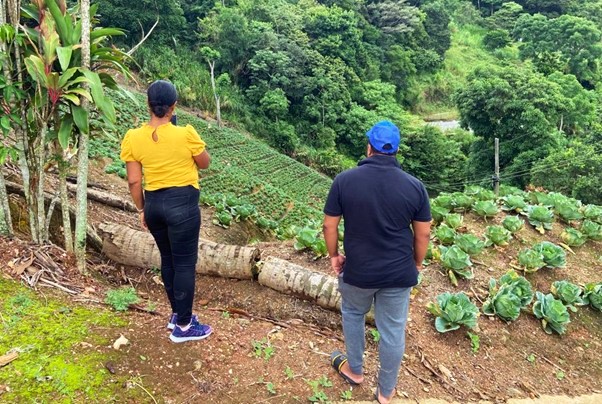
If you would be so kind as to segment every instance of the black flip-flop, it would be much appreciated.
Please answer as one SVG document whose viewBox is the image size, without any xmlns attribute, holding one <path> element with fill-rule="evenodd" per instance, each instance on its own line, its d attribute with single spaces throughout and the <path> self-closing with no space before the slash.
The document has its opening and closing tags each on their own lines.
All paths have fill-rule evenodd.
<svg viewBox="0 0 602 404">
<path fill-rule="evenodd" d="M 355 386 L 360 385 L 352 379 L 341 371 L 343 364 L 347 362 L 348 358 L 344 354 L 339 351 L 334 351 L 331 355 L 330 360 L 331 358 L 331 365 L 344 380 L 351 385 Z"/>
</svg>

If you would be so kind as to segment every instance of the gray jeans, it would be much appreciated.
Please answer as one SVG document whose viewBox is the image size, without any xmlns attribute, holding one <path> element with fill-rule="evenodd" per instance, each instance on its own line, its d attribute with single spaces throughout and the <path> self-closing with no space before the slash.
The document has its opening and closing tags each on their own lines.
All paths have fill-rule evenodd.
<svg viewBox="0 0 602 404">
<path fill-rule="evenodd" d="M 405 348 L 405 329 L 408 312 L 410 292 L 412 288 L 398 288 L 364 289 L 344 283 L 342 276 L 338 276 L 339 290 L 342 296 L 342 311 L 343 329 L 348 360 L 351 371 L 356 374 L 363 374 L 363 355 L 365 348 L 365 317 L 374 302 L 376 325 L 380 335 L 379 350 L 380 368 L 378 378 L 379 393 L 388 397 L 396 387 L 400 367 Z"/>
</svg>

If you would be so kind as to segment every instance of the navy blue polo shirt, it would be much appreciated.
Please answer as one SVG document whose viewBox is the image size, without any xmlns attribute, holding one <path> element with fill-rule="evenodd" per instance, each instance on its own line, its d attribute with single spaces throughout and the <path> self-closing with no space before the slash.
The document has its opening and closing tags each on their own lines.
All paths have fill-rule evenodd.
<svg viewBox="0 0 602 404">
<path fill-rule="evenodd" d="M 418 272 L 414 261 L 413 232 L 410 226 L 413 221 L 429 222 L 431 217 L 428 195 L 424 186 L 419 180 L 402 170 L 396 158 L 391 156 L 375 155 L 360 162 L 357 167 L 339 174 L 334 180 L 325 205 L 324 213 L 329 216 L 344 216 L 344 246 L 346 261 L 343 270 L 343 279 L 345 283 L 362 288 L 412 287 L 417 284 Z"/>
</svg>

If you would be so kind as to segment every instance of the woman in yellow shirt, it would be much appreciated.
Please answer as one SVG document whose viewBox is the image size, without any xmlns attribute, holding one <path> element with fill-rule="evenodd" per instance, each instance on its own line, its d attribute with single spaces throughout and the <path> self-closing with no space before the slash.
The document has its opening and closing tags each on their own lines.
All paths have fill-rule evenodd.
<svg viewBox="0 0 602 404">
<path fill-rule="evenodd" d="M 122 141 L 120 158 L 125 162 L 130 193 L 140 215 L 142 225 L 150 231 L 155 240 L 161 256 L 161 275 L 172 310 L 172 314 L 167 327 L 173 330 L 169 338 L 175 342 L 181 342 L 204 339 L 212 333 L 212 327 L 199 323 L 197 316 L 192 314 L 195 286 L 195 269 L 198 258 L 198 244 L 201 219 L 199 204 L 199 180 L 198 169 L 207 169 L 210 163 L 210 156 L 205 149 L 205 144 L 192 126 L 180 127 L 171 123 L 177 100 L 176 88 L 170 82 L 159 80 L 151 84 L 147 90 L 148 102 L 151 117 L 149 122 L 140 128 L 129 130 Z"/>
</svg>

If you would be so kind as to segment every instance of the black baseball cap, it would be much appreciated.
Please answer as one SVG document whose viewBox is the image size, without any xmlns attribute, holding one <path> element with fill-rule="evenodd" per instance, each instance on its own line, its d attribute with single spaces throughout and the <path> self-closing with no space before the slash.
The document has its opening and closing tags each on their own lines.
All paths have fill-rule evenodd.
<svg viewBox="0 0 602 404">
<path fill-rule="evenodd" d="M 157 80 L 151 84 L 148 88 L 147 93 L 148 101 L 151 106 L 171 106 L 177 101 L 178 97 L 177 91 L 175 87 L 171 82 L 164 80 Z"/>
</svg>

